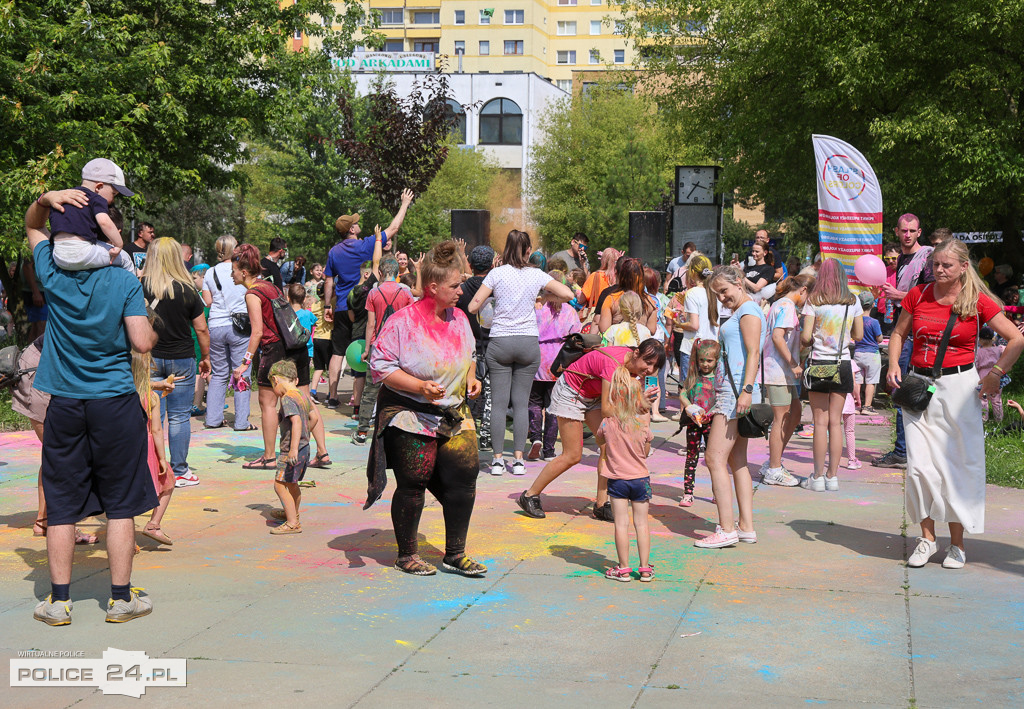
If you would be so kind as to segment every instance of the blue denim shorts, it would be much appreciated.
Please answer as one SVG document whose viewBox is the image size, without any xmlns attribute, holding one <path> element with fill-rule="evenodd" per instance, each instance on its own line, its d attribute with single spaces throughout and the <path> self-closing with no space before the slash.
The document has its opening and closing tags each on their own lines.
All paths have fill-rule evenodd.
<svg viewBox="0 0 1024 709">
<path fill-rule="evenodd" d="M 608 479 L 608 494 L 610 498 L 623 499 L 638 502 L 648 502 L 652 497 L 652 491 L 650 483 L 650 476 L 637 479 Z"/>
</svg>

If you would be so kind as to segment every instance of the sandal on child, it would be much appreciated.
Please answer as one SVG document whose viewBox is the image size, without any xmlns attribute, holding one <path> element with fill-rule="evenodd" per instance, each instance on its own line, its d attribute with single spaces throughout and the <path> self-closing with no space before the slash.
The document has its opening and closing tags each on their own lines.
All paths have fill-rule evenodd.
<svg viewBox="0 0 1024 709">
<path fill-rule="evenodd" d="M 239 432 L 255 431 L 257 428 L 255 425 L 250 423 L 246 428 L 240 428 L 242 429 L 236 428 L 232 430 Z"/>
<path fill-rule="evenodd" d="M 446 557 L 442 563 L 442 568 L 448 572 L 460 574 L 469 577 L 478 577 L 484 575 L 488 568 L 464 555 L 456 559 L 450 560 Z"/>
<path fill-rule="evenodd" d="M 159 526 L 150 526 L 148 525 L 140 532 L 144 535 L 162 544 L 169 545 L 173 545 L 173 541 L 163 532 Z"/>
<path fill-rule="evenodd" d="M 83 532 L 77 528 L 75 530 L 75 545 L 89 545 L 98 543 L 99 539 L 97 535 Z"/>
<path fill-rule="evenodd" d="M 294 525 L 286 522 L 281 525 L 273 529 L 271 529 L 269 533 L 273 535 L 296 534 L 303 532 L 302 531 L 300 522 Z"/>
<path fill-rule="evenodd" d="M 654 578 L 654 569 L 653 565 L 638 567 L 639 577 L 640 582 L 651 582 Z"/>
<path fill-rule="evenodd" d="M 627 567 L 614 567 L 606 570 L 605 575 L 606 578 L 623 582 L 629 582 L 632 580 L 631 573 L 633 568 Z"/>
<path fill-rule="evenodd" d="M 332 465 L 333 461 L 332 462 L 328 453 L 318 453 L 313 460 L 308 465 L 308 467 L 317 468 L 326 468 Z"/>
<path fill-rule="evenodd" d="M 694 502 L 694 496 L 691 494 L 685 494 L 679 503 L 679 507 L 689 507 L 693 506 Z"/>
<path fill-rule="evenodd" d="M 268 515 L 272 520 L 279 521 L 286 521 L 287 517 L 285 511 L 282 509 L 272 509 L 268 511 Z"/>
<path fill-rule="evenodd" d="M 277 468 L 276 457 L 272 458 L 268 458 L 265 456 L 261 456 L 261 457 L 253 461 L 248 462 L 242 465 L 243 469 L 254 470 L 273 470 Z"/>
<path fill-rule="evenodd" d="M 395 568 L 407 574 L 419 576 L 431 576 L 436 574 L 436 567 L 422 560 L 417 554 L 404 560 L 397 560 L 395 564 Z"/>
</svg>

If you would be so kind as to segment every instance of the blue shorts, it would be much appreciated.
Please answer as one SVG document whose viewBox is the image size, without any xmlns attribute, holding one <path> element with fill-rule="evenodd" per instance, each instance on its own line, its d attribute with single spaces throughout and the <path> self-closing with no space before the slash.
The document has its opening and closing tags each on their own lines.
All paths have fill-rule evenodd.
<svg viewBox="0 0 1024 709">
<path fill-rule="evenodd" d="M 46 304 L 38 307 L 31 305 L 26 306 L 26 312 L 29 323 L 42 322 L 46 322 L 48 317 L 48 306 Z"/>
<path fill-rule="evenodd" d="M 609 479 L 607 491 L 610 498 L 621 499 L 638 502 L 648 502 L 652 497 L 652 491 L 650 483 L 650 476 L 637 479 Z"/>
<path fill-rule="evenodd" d="M 48 525 L 74 524 L 89 516 L 105 514 L 108 519 L 132 518 L 157 507 L 158 499 L 148 464 L 147 420 L 138 396 L 135 392 L 109 398 L 88 400 L 51 396 L 44 425 L 42 457 L 42 483 L 46 499 Z"/>
<path fill-rule="evenodd" d="M 307 445 L 301 447 L 298 452 L 297 460 L 295 464 L 291 464 L 287 462 L 287 452 L 282 450 L 278 457 L 277 470 L 275 481 L 285 483 L 297 483 L 303 480 L 307 468 L 309 464 L 310 454 L 310 447 Z"/>
</svg>

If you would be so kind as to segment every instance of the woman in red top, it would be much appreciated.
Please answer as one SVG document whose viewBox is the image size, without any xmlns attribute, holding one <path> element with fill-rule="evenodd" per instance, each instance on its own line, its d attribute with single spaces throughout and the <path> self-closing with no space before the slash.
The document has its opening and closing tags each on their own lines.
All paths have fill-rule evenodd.
<svg viewBox="0 0 1024 709">
<path fill-rule="evenodd" d="M 531 486 L 519 496 L 517 503 L 529 517 L 545 518 L 539 496 L 545 487 L 570 468 L 579 463 L 582 457 L 584 421 L 595 435 L 604 418 L 610 414 L 608 398 L 612 376 L 618 366 L 623 365 L 632 376 L 639 378 L 652 375 L 662 367 L 665 361 L 665 350 L 663 344 L 652 338 L 642 341 L 637 348 L 621 347 L 608 347 L 592 351 L 571 364 L 557 380 L 551 394 L 551 403 L 547 412 L 557 417 L 562 450 L 560 455 L 549 461 Z M 599 462 L 597 497 L 594 510 L 595 518 L 613 522 L 611 507 L 607 497 L 607 479 L 599 475 L 604 466 L 603 455 Z M 652 401 L 657 395 L 657 386 L 644 390 Z"/>
<path fill-rule="evenodd" d="M 970 263 L 966 245 L 953 238 L 936 246 L 932 255 L 935 283 L 912 288 L 902 302 L 902 312 L 890 339 L 889 387 L 898 388 L 903 377 L 897 362 L 908 332 L 914 337 L 911 368 L 920 375 L 931 376 L 942 337 L 952 312 L 957 316 L 931 400 L 923 413 L 903 409 L 907 442 L 906 505 L 910 520 L 921 525 L 922 534 L 906 565 L 913 567 L 923 567 L 938 550 L 935 534 L 935 521 L 949 523 L 951 542 L 942 567 L 962 568 L 966 561 L 963 532 L 983 533 L 986 472 L 980 396 L 997 394 L 1002 374 L 1011 369 L 1024 348 L 1024 336 L 1013 326 Z M 1008 342 L 1001 358 L 981 382 L 974 365 L 978 331 L 986 323 Z"/>
<path fill-rule="evenodd" d="M 271 301 L 281 295 L 281 291 L 269 281 L 260 280 L 261 269 L 259 249 L 250 244 L 242 244 L 236 248 L 232 257 L 232 277 L 235 283 L 247 287 L 245 302 L 251 326 L 251 333 L 242 364 L 232 372 L 234 380 L 242 380 L 252 361 L 256 348 L 260 347 L 260 361 L 257 376 L 258 396 L 261 412 L 261 426 L 265 449 L 262 457 L 242 465 L 247 469 L 276 469 L 275 436 L 278 421 L 277 406 L 278 399 L 269 380 L 269 369 L 275 362 L 288 358 L 296 364 L 299 388 L 308 395 L 310 379 L 308 350 L 305 346 L 292 351 L 285 351 L 274 316 Z M 331 461 L 327 455 L 322 422 L 318 422 L 312 431 L 317 445 L 317 455 L 309 467 L 326 467 Z"/>
</svg>

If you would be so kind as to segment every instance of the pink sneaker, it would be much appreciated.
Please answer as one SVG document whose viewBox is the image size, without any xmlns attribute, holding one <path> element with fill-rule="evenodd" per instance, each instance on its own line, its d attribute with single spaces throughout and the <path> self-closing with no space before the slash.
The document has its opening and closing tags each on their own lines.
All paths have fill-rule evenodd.
<svg viewBox="0 0 1024 709">
<path fill-rule="evenodd" d="M 862 464 L 859 460 L 855 458 L 850 458 L 846 467 L 846 468 L 852 470 L 857 470 L 862 468 Z"/>
<path fill-rule="evenodd" d="M 696 541 L 693 545 L 699 548 L 716 549 L 735 545 L 740 540 L 737 531 L 727 532 L 723 531 L 721 527 L 717 527 L 715 533 Z"/>
<path fill-rule="evenodd" d="M 694 496 L 691 494 L 685 494 L 679 503 L 679 507 L 689 507 L 693 506 L 694 502 Z"/>
</svg>

